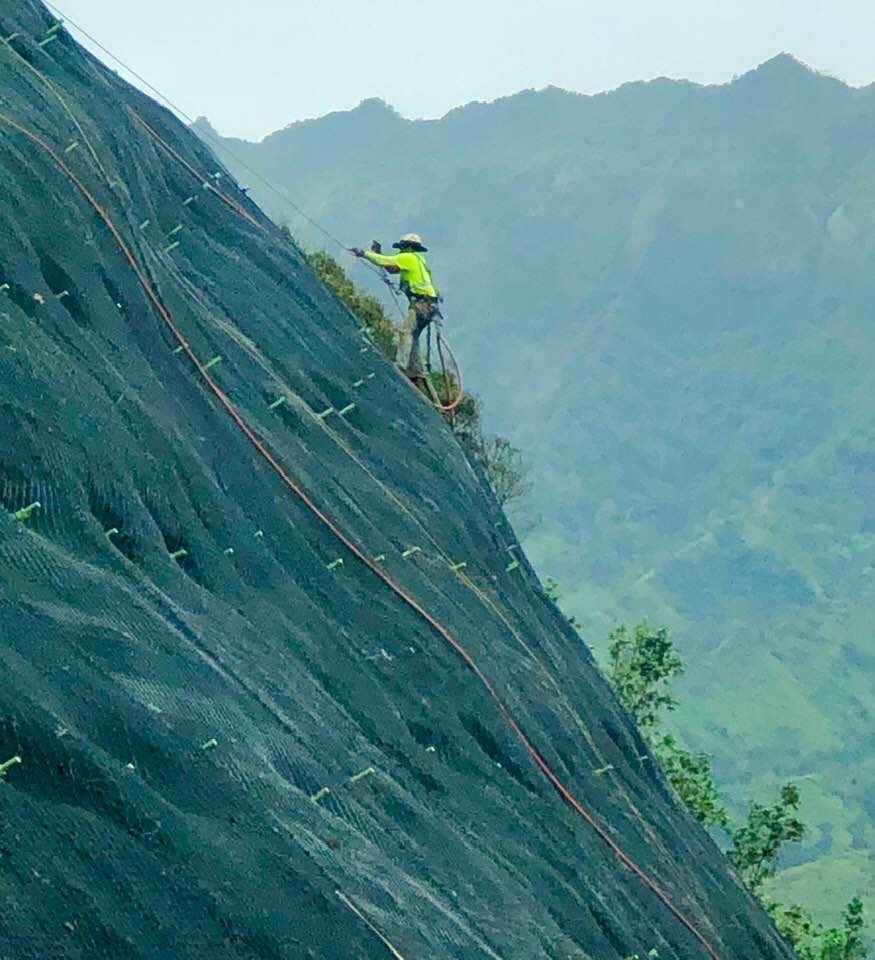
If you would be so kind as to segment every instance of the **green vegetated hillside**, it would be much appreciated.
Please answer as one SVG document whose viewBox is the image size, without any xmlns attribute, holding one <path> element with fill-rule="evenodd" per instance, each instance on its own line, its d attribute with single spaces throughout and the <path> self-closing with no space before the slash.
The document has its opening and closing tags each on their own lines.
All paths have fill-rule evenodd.
<svg viewBox="0 0 875 960">
<path fill-rule="evenodd" d="M 379 101 L 280 131 L 259 144 L 225 141 L 237 159 L 218 151 L 269 211 L 313 245 L 324 239 L 251 173 L 256 170 L 306 204 L 307 212 L 351 244 L 414 229 L 426 234 L 447 299 L 448 330 L 473 386 L 484 396 L 488 427 L 510 436 L 530 460 L 532 490 L 517 522 L 541 571 L 561 581 L 567 610 L 584 623 L 586 639 L 598 650 L 614 623 L 645 617 L 671 628 L 688 667 L 678 724 L 690 746 L 714 752 L 717 775 L 736 799 L 769 795 L 780 782 L 794 778 L 803 787 L 811 837 L 781 880 L 795 898 L 838 906 L 853 891 L 875 890 L 875 392 L 875 124 L 875 89 L 854 90 L 783 55 L 725 86 L 707 87 L 666 80 L 626 86 L 608 95 L 584 97 L 550 89 L 459 109 L 439 121 L 408 122 Z"/>
</svg>

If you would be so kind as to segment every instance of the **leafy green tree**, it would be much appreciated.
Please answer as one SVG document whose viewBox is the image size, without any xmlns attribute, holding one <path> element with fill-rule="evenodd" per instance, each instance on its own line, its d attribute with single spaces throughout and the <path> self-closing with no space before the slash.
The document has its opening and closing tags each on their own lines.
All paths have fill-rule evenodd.
<svg viewBox="0 0 875 960">
<path fill-rule="evenodd" d="M 672 736 L 666 734 L 654 744 L 655 752 L 670 782 L 681 799 L 697 819 L 706 826 L 728 827 L 729 819 L 713 777 L 710 755 L 704 753 L 694 754 L 682 748 Z"/>
<path fill-rule="evenodd" d="M 794 950 L 799 960 L 864 960 L 868 952 L 862 939 L 865 921 L 863 904 L 859 897 L 854 897 L 845 908 L 842 927 L 826 928 L 815 921 L 810 913 L 798 905 L 786 906 L 776 902 L 768 902 L 766 906 L 781 933 Z"/>
<path fill-rule="evenodd" d="M 609 637 L 609 679 L 623 704 L 632 714 L 642 732 L 651 744 L 655 755 L 680 798 L 699 821 L 708 826 L 728 827 L 728 817 L 713 778 L 710 757 L 706 754 L 695 754 L 682 748 L 673 736 L 658 734 L 662 711 L 675 709 L 677 702 L 667 691 L 668 684 L 683 671 L 683 665 L 666 630 L 653 630 L 644 622 L 637 625 L 631 635 L 625 626 L 620 626 Z"/>
<path fill-rule="evenodd" d="M 666 690 L 668 683 L 683 671 L 683 666 L 665 629 L 653 630 L 643 621 L 631 633 L 622 625 L 613 631 L 609 638 L 609 678 L 620 700 L 629 711 L 642 731 L 657 726 L 662 710 L 674 710 L 678 703 Z"/>
<path fill-rule="evenodd" d="M 811 914 L 799 905 L 786 905 L 766 899 L 762 885 L 777 872 L 777 861 L 784 846 L 802 839 L 807 829 L 798 815 L 801 799 L 799 789 L 791 783 L 782 787 L 777 801 L 771 806 L 751 802 L 746 819 L 740 824 L 732 824 L 713 777 L 710 756 L 687 751 L 671 736 L 659 730 L 663 711 L 676 709 L 677 701 L 667 692 L 670 681 L 683 672 L 683 665 L 666 630 L 653 630 L 643 622 L 631 633 L 621 625 L 610 636 L 608 677 L 623 704 L 629 709 L 680 799 L 702 824 L 722 829 L 731 840 L 728 857 L 747 886 L 761 901 L 800 960 L 864 960 L 867 953 L 863 938 L 864 922 L 863 902 L 857 897 L 851 900 L 844 913 L 842 927 L 827 928 L 815 921 Z M 548 578 L 544 587 L 555 603 L 562 597 L 557 582 Z"/>
<path fill-rule="evenodd" d="M 758 892 L 764 881 L 776 874 L 776 861 L 781 848 L 787 843 L 796 842 L 802 839 L 806 831 L 805 825 L 797 816 L 801 799 L 798 788 L 792 784 L 787 784 L 781 789 L 778 801 L 770 807 L 755 802 L 751 804 L 745 824 L 731 830 L 732 845 L 728 857 L 752 892 Z"/>
</svg>

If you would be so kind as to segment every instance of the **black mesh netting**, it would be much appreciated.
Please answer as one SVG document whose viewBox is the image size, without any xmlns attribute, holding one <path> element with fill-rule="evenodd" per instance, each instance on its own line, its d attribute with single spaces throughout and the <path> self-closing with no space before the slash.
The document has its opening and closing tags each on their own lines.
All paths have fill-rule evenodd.
<svg viewBox="0 0 875 960">
<path fill-rule="evenodd" d="M 619 958 L 657 948 L 664 959 L 704 957 L 702 945 L 561 800 L 516 741 L 480 681 L 432 629 L 347 550 L 267 466 L 217 403 L 154 309 L 104 223 L 45 151 L 8 123 L 10 119 L 45 139 L 104 207 L 196 354 L 296 481 L 359 545 L 469 649 L 555 771 L 727 959 L 787 956 L 764 917 L 729 874 L 719 852 L 669 795 L 581 642 L 545 598 L 480 477 L 468 465 L 441 418 L 400 379 L 227 175 L 213 181 L 267 228 L 262 232 L 241 218 L 150 139 L 126 111 L 132 105 L 198 170 L 214 175 L 218 164 L 178 122 L 83 53 L 34 0 L 1 0 L 0 57 L 0 384 L 0 764 L 19 756 L 0 781 L 0 959 L 37 960 L 64 958 L 379 958 Z"/>
</svg>

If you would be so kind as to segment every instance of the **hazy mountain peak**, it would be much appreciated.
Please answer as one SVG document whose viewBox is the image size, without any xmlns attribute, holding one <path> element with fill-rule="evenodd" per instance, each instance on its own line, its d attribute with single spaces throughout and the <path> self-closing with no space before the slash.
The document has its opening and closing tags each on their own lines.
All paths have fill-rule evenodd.
<svg viewBox="0 0 875 960">
<path fill-rule="evenodd" d="M 803 84 L 807 87 L 814 84 L 829 85 L 837 85 L 847 89 L 848 84 L 828 74 L 816 70 L 792 54 L 783 51 L 735 80 L 735 83 L 775 84 L 798 87 Z"/>
<path fill-rule="evenodd" d="M 197 117 L 192 125 L 192 129 L 200 134 L 207 136 L 219 136 L 219 133 L 206 116 L 201 115 Z"/>
</svg>

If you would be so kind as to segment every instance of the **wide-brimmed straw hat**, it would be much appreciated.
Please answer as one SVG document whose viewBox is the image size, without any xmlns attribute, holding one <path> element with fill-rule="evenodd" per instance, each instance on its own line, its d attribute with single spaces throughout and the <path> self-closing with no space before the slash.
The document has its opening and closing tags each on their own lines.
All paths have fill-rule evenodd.
<svg viewBox="0 0 875 960">
<path fill-rule="evenodd" d="M 427 248 L 423 244 L 420 235 L 413 233 L 408 233 L 402 237 L 399 241 L 393 244 L 393 247 L 397 249 L 411 249 L 417 252 L 427 252 Z"/>
</svg>

